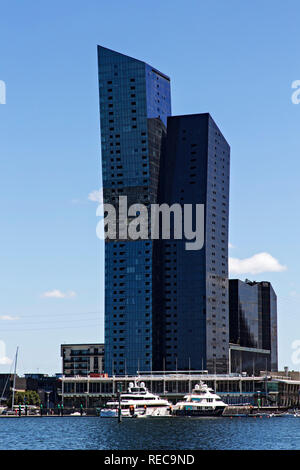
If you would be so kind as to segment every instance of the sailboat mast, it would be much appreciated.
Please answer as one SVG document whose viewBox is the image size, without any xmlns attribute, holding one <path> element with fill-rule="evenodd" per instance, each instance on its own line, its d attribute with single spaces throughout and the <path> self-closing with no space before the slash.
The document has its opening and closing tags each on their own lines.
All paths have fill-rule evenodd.
<svg viewBox="0 0 300 470">
<path fill-rule="evenodd" d="M 14 375 L 13 383 L 13 387 L 12 404 L 12 411 L 14 407 L 15 390 L 16 376 L 17 361 L 18 353 L 18 348 L 19 350 L 18 346 L 16 350 L 15 360 Z"/>
</svg>

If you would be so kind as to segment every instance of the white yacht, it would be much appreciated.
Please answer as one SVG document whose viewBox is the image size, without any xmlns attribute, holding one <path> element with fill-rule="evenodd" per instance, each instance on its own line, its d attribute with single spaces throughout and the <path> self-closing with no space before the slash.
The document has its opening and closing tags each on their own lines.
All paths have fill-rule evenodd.
<svg viewBox="0 0 300 470">
<path fill-rule="evenodd" d="M 212 389 L 207 386 L 204 382 L 200 381 L 200 384 L 197 384 L 190 394 L 185 395 L 183 401 L 178 402 L 173 408 L 173 415 L 178 416 L 220 416 L 228 405 L 222 401 L 218 395 L 214 393 Z"/>
<path fill-rule="evenodd" d="M 139 383 L 137 382 L 130 382 L 129 384 L 128 391 L 120 394 L 120 400 L 121 416 L 126 417 L 171 416 L 171 404 L 165 399 L 159 397 L 159 396 L 149 392 L 145 386 L 144 382 Z M 105 407 L 100 410 L 100 417 L 118 417 L 119 401 L 115 399 L 112 401 L 108 401 Z"/>
</svg>

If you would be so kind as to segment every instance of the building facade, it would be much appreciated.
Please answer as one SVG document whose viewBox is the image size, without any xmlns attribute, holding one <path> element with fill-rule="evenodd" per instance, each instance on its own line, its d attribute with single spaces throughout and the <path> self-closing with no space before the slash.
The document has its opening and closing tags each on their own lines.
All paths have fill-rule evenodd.
<svg viewBox="0 0 300 470">
<path fill-rule="evenodd" d="M 209 114 L 201 114 L 171 117 L 170 78 L 145 63 L 102 47 L 98 47 L 103 192 L 104 202 L 116 207 L 117 221 L 114 236 L 106 238 L 105 245 L 105 370 L 110 375 L 134 374 L 138 371 L 165 370 L 207 370 L 217 373 L 228 372 L 229 321 L 228 314 L 228 227 L 230 148 L 219 129 Z M 124 236 L 124 224 L 118 216 L 125 214 L 125 231 L 132 218 L 126 211 L 133 204 L 144 204 L 149 211 L 150 204 L 178 204 L 182 210 L 188 204 L 204 206 L 203 233 L 204 246 L 197 250 L 186 250 L 186 239 L 155 239 L 147 235 L 144 239 L 130 240 Z M 120 198 L 126 199 L 125 210 Z M 174 221 L 171 217 L 170 222 L 174 230 Z"/>
<path fill-rule="evenodd" d="M 62 370 L 63 375 L 68 376 L 74 376 L 78 375 L 87 376 L 91 374 L 104 374 L 104 344 L 61 344 Z"/>
<path fill-rule="evenodd" d="M 255 374 L 263 370 L 274 371 L 278 370 L 277 333 L 277 298 L 273 288 L 270 282 L 252 282 L 248 280 L 244 282 L 237 279 L 229 280 L 229 296 L 230 352 L 230 366 L 231 372 L 246 372 Z"/>
<path fill-rule="evenodd" d="M 228 315 L 228 227 L 230 148 L 219 129 L 209 114 L 201 114 L 169 117 L 167 125 L 167 139 L 166 150 L 161 167 L 160 203 L 175 204 L 181 206 L 184 218 L 187 203 L 193 206 L 193 224 L 198 226 L 196 204 L 204 206 L 204 220 L 200 222 L 203 240 L 202 249 L 187 248 L 187 237 L 161 241 L 162 291 L 162 304 L 158 312 L 157 326 L 161 334 L 157 355 L 157 370 L 201 370 L 206 369 L 211 372 L 228 373 L 229 320 Z"/>
<path fill-rule="evenodd" d="M 238 374 L 224 375 L 207 375 L 187 372 L 186 374 L 155 374 L 141 375 L 139 378 L 152 393 L 159 394 L 173 403 L 178 402 L 198 384 L 200 380 L 204 382 L 218 394 L 228 405 L 258 405 L 258 398 L 261 406 L 300 407 L 300 380 L 294 380 L 279 373 L 272 377 L 271 374 L 251 377 Z M 86 403 L 86 408 L 100 408 L 110 399 L 116 396 L 119 389 L 126 390 L 133 377 L 115 376 L 106 378 L 76 377 L 65 377 L 60 379 L 61 384 L 59 393 L 60 401 L 64 403 L 65 408 L 73 409 L 74 405 L 78 410 L 81 403 Z M 245 414 L 245 409 L 241 412 Z"/>
<path fill-rule="evenodd" d="M 128 207 L 134 204 L 141 203 L 148 207 L 152 203 L 157 203 L 157 198 L 161 150 L 166 130 L 167 118 L 171 113 L 170 80 L 167 76 L 145 63 L 102 47 L 98 47 L 98 55 L 101 131 L 102 169 L 104 202 L 112 204 L 119 211 L 119 196 L 126 196 Z M 140 370 L 152 370 L 153 336 L 157 333 L 152 329 L 153 311 L 157 302 L 155 285 L 156 281 L 152 266 L 157 265 L 156 252 L 152 240 L 132 240 L 124 239 L 118 225 L 115 239 L 106 239 L 105 246 L 105 361 L 106 371 L 110 374 L 133 374 Z"/>
<path fill-rule="evenodd" d="M 13 381 L 13 374 L 3 373 L 1 373 L 0 376 L 0 388 L 1 392 L 0 397 L 0 406 L 2 406 L 3 402 L 8 399 L 10 395 L 11 385 Z"/>
</svg>

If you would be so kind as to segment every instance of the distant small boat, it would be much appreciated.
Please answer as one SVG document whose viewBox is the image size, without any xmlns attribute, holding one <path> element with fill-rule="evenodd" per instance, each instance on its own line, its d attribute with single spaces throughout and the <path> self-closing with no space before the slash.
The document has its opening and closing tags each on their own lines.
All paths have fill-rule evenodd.
<svg viewBox="0 0 300 470">
<path fill-rule="evenodd" d="M 286 413 L 271 413 L 267 416 L 270 418 L 273 417 L 271 418 L 276 417 L 281 417 L 286 416 Z"/>
</svg>

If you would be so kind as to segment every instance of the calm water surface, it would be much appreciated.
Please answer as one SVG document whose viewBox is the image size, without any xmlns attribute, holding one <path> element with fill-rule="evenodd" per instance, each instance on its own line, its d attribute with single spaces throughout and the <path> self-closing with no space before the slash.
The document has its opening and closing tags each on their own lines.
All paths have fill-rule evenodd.
<svg viewBox="0 0 300 470">
<path fill-rule="evenodd" d="M 0 449 L 86 449 L 115 450 L 142 449 L 146 450 L 209 449 L 300 449 L 300 419 L 292 416 L 277 418 L 233 418 L 218 418 L 126 419 L 119 424 L 115 419 L 102 419 L 95 417 L 0 418 Z"/>
</svg>

